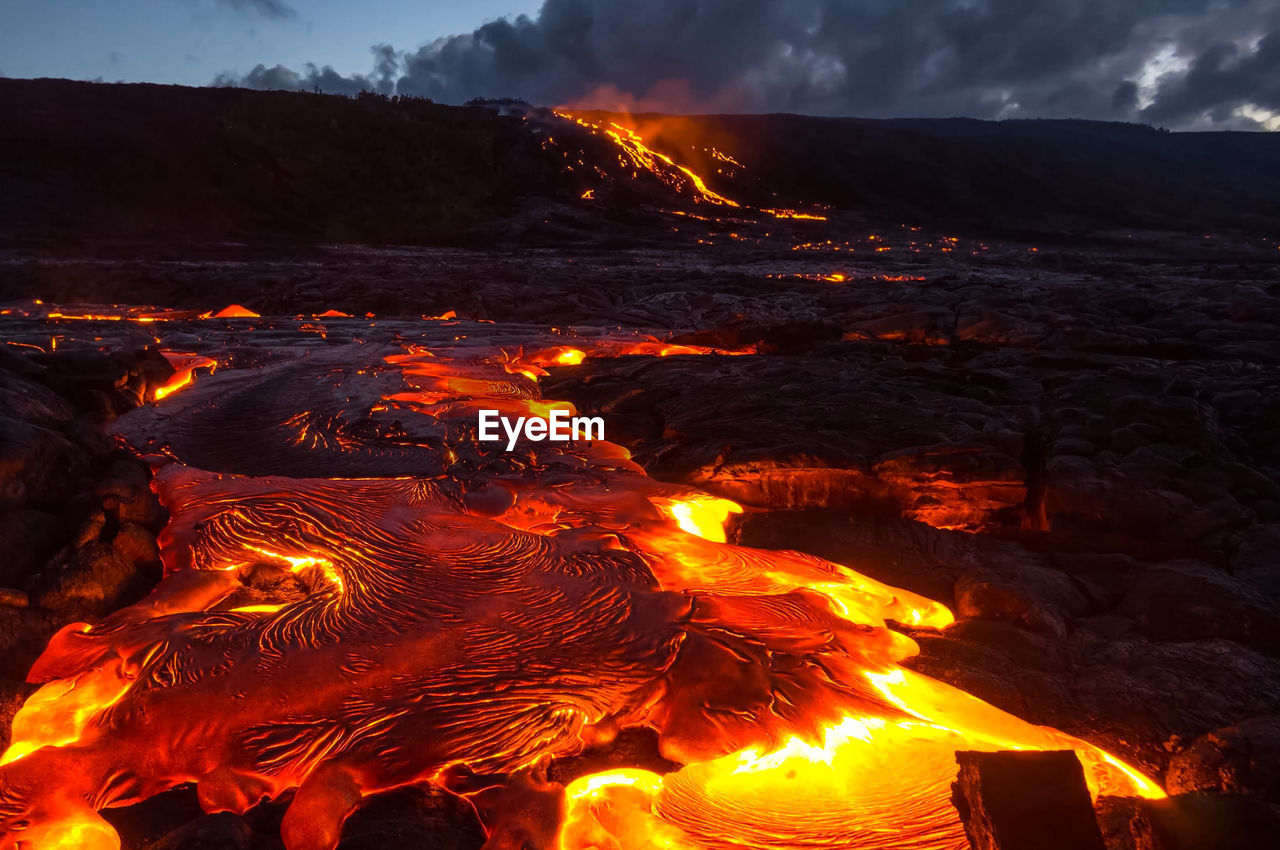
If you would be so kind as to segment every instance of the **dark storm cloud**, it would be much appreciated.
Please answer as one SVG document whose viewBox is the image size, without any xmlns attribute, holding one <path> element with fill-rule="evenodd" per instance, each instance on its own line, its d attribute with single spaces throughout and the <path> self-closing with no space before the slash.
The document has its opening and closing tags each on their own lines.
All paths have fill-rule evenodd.
<svg viewBox="0 0 1280 850">
<path fill-rule="evenodd" d="M 1273 111 L 1280 111 L 1280 29 L 1270 33 L 1260 40 L 1254 49 L 1246 53 L 1233 43 L 1224 42 L 1211 45 L 1197 56 L 1186 74 L 1169 80 L 1160 86 L 1158 99 L 1142 113 L 1147 120 L 1170 123 L 1182 123 L 1191 118 L 1206 114 L 1215 122 L 1231 121 L 1237 109 L 1249 104 Z"/>
<path fill-rule="evenodd" d="M 456 103 L 475 97 L 521 97 L 540 104 L 580 103 L 608 107 L 686 111 L 775 111 L 874 116 L 1077 117 L 1150 121 L 1175 126 L 1255 126 L 1240 110 L 1276 109 L 1280 45 L 1280 0 L 801 0 L 546 0 L 537 15 L 488 22 L 471 33 L 442 38 L 399 57 L 380 54 L 373 77 L 334 75 L 327 92 L 357 86 L 386 88 L 394 67 L 396 91 Z M 293 87 L 313 87 L 314 67 L 301 73 L 259 67 L 243 80 L 248 86 L 294 82 Z"/>
<path fill-rule="evenodd" d="M 216 0 L 217 4 L 229 7 L 240 12 L 258 14 L 271 18 L 291 18 L 296 16 L 296 10 L 290 5 L 282 0 Z"/>
</svg>

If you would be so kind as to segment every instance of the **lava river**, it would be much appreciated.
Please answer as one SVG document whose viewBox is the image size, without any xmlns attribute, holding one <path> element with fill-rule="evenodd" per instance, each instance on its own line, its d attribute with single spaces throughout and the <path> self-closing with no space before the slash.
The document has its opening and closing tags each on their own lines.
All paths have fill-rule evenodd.
<svg viewBox="0 0 1280 850">
<path fill-rule="evenodd" d="M 55 636 L 29 676 L 42 685 L 18 713 L 0 771 L 0 847 L 115 849 L 120 839 L 97 811 L 140 801 L 191 782 L 205 810 L 243 812 L 259 802 L 293 793 L 281 830 L 287 850 L 325 850 L 336 846 L 344 819 L 369 795 L 413 783 L 430 783 L 472 801 L 494 848 L 961 848 L 965 837 L 948 797 L 958 750 L 1075 749 L 1094 793 L 1163 796 L 1158 787 L 1104 751 L 1060 732 L 1028 724 L 956 689 L 899 666 L 918 647 L 888 622 L 940 630 L 952 621 L 946 607 L 806 554 L 739 547 L 725 542 L 723 523 L 739 506 L 699 491 L 655 481 L 613 443 L 477 442 L 475 421 L 481 408 L 528 416 L 571 406 L 541 398 L 537 380 L 546 365 L 620 352 L 605 338 L 572 349 L 477 343 L 336 345 L 245 360 L 193 381 L 118 420 L 115 433 L 156 467 L 155 487 L 171 518 L 160 539 L 165 577 L 149 597 L 95 624 L 72 624 Z M 672 772 L 631 767 L 549 783 L 546 767 L 637 727 L 653 730 Z"/>
</svg>

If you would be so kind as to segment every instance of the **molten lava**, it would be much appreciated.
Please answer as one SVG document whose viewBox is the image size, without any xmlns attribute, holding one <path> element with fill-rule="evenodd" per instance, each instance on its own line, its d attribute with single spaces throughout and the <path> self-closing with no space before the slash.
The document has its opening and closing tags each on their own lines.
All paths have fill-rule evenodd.
<svg viewBox="0 0 1280 850">
<path fill-rule="evenodd" d="M 257 318 L 261 315 L 238 304 L 232 304 L 216 312 L 203 314 L 201 318 Z"/>
<path fill-rule="evenodd" d="M 742 204 L 709 188 L 706 179 L 687 166 L 676 162 L 670 155 L 657 151 L 635 129 L 615 120 L 594 120 L 581 114 L 560 110 L 553 112 L 559 118 L 570 121 L 594 135 L 609 139 L 619 152 L 619 164 L 635 177 L 643 172 L 655 178 L 675 192 L 690 197 L 694 202 L 735 209 L 742 209 Z M 757 211 L 775 218 L 804 221 L 828 221 L 827 216 L 818 213 L 778 208 L 762 208 Z M 736 169 L 742 169 L 741 163 L 713 147 L 710 151 L 713 158 Z M 588 188 L 579 196 L 585 200 L 595 199 L 594 189 Z"/>
<path fill-rule="evenodd" d="M 704 179 L 687 167 L 677 163 L 669 156 L 652 149 L 635 130 L 614 121 L 596 122 L 572 113 L 556 111 L 558 117 L 571 121 L 595 134 L 609 138 L 619 148 L 623 165 L 631 168 L 635 172 L 643 171 L 653 175 L 677 192 L 690 194 L 695 202 L 730 207 L 739 207 L 738 203 L 708 188 Z"/>
<path fill-rule="evenodd" d="M 174 375 L 163 385 L 155 389 L 154 397 L 158 401 L 187 386 L 194 380 L 195 369 L 206 368 L 212 371 L 218 366 L 216 360 L 195 353 L 163 351 L 162 354 L 174 370 Z"/>
<path fill-rule="evenodd" d="M 541 416 L 567 405 L 541 399 L 536 379 L 548 368 L 627 350 L 632 341 L 577 339 L 574 346 L 491 347 L 463 340 L 450 348 L 350 346 L 282 353 L 251 368 L 218 370 L 160 406 L 145 406 L 117 420 L 117 433 L 157 465 L 155 487 L 171 518 L 160 539 L 165 578 L 149 597 L 94 624 L 72 624 L 54 637 L 29 676 L 42 685 L 18 713 L 0 771 L 0 848 L 115 850 L 119 839 L 97 810 L 134 803 L 192 782 L 206 811 L 240 811 L 293 790 L 281 831 L 287 850 L 327 850 L 336 846 L 344 819 L 369 795 L 412 783 L 431 783 L 477 800 L 491 841 L 550 848 L 961 848 L 965 838 L 949 799 L 956 749 L 1071 748 L 1079 754 L 1094 793 L 1161 796 L 1161 789 L 1111 755 L 1081 740 L 1018 719 L 952 687 L 900 667 L 918 646 L 889 623 L 943 629 L 953 618 L 943 605 L 802 553 L 755 549 L 727 544 L 724 523 L 742 508 L 727 499 L 653 480 L 613 443 L 518 444 L 512 452 L 474 438 L 478 408 Z M 655 731 L 663 757 L 683 766 L 665 776 L 636 767 L 581 777 L 565 787 L 543 781 L 549 761 L 578 754 L 634 726 Z"/>
</svg>

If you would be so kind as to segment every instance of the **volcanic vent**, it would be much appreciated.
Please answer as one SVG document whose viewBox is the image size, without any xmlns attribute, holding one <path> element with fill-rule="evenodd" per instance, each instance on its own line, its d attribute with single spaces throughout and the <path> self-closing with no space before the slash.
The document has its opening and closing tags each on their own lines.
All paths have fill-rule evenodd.
<svg viewBox="0 0 1280 850">
<path fill-rule="evenodd" d="M 918 648 L 894 625 L 938 630 L 952 622 L 946 607 L 809 555 L 727 543 L 722 524 L 740 506 L 702 492 L 653 480 L 615 443 L 520 443 L 514 451 L 474 439 L 478 410 L 537 417 L 568 405 L 541 397 L 539 379 L 551 364 L 627 354 L 723 357 L 725 352 L 623 336 L 569 338 L 506 325 L 348 321 L 361 341 L 315 347 L 314 327 L 251 318 L 186 324 L 171 333 L 157 318 L 158 338 L 184 342 L 173 391 L 116 421 L 115 434 L 156 468 L 155 487 L 171 518 L 160 540 L 166 577 L 149 597 L 94 624 L 74 624 L 58 632 L 29 675 L 42 685 L 18 713 L 0 771 L 0 828 L 8 848 L 116 848 L 117 834 L 99 814 L 192 782 L 206 811 L 246 811 L 263 800 L 292 797 L 281 831 L 288 850 L 326 850 L 337 845 L 343 821 L 368 795 L 410 784 L 431 784 L 474 803 L 493 847 L 963 848 L 964 836 L 949 797 L 957 750 L 1073 749 L 1094 793 L 1162 797 L 1160 788 L 1106 752 L 1066 734 L 1030 724 L 898 664 Z M 641 764 L 549 782 L 548 767 L 637 727 L 655 733 L 665 765 Z"/>
</svg>

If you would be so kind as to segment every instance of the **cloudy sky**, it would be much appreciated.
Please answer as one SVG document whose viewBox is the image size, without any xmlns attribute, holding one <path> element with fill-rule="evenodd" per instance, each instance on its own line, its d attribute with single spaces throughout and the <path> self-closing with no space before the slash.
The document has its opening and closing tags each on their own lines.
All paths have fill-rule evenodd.
<svg viewBox="0 0 1280 850">
<path fill-rule="evenodd" d="M 962 115 L 983 118 L 1072 117 L 1140 121 L 1178 129 L 1280 129 L 1280 0 L 544 0 L 468 0 L 461 2 L 401 0 L 0 0 L 0 73 L 10 76 L 53 76 L 312 89 L 348 94 L 366 88 L 462 102 L 473 97 L 521 97 L 537 103 L 686 111 L 781 111 L 878 117 Z"/>
</svg>

